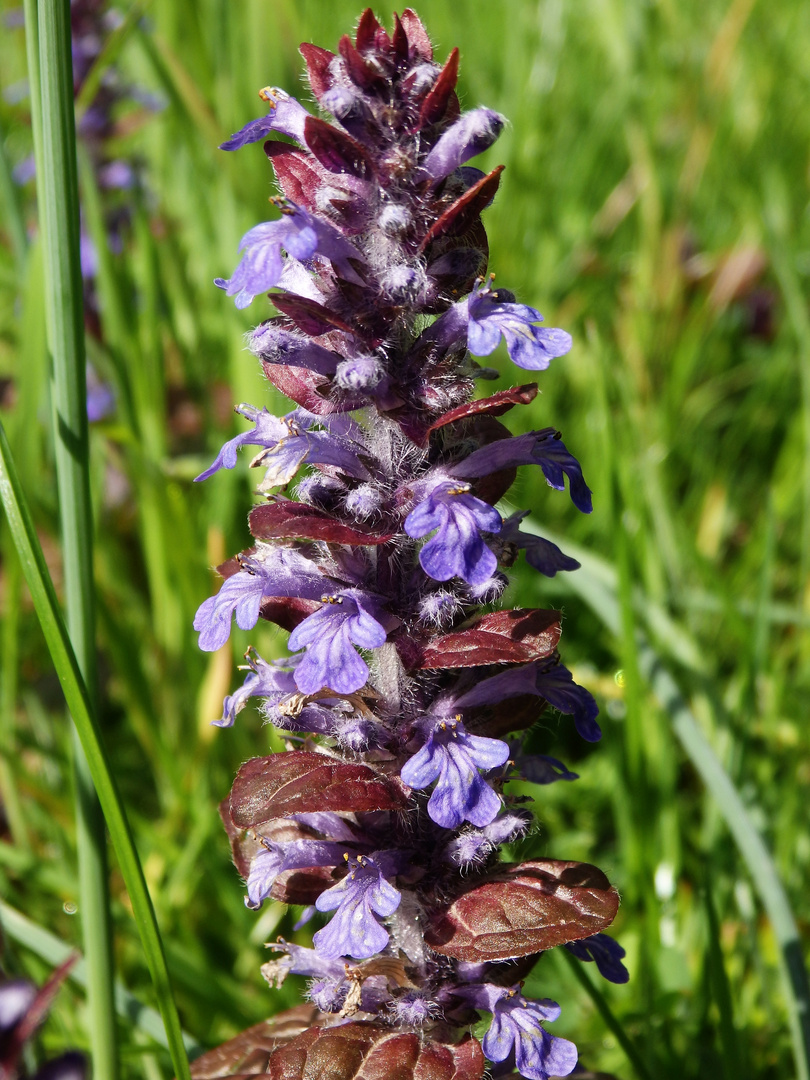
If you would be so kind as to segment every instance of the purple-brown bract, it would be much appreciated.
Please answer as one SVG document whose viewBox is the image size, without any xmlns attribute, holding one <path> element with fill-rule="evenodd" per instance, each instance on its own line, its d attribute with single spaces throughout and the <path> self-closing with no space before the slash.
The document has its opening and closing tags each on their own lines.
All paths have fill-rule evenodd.
<svg viewBox="0 0 810 1080">
<path fill-rule="evenodd" d="M 551 488 L 568 492 L 579 511 L 591 512 L 591 496 L 578 463 L 552 426 L 515 437 L 495 417 L 534 399 L 536 384 L 521 385 L 475 402 L 476 379 L 493 375 L 472 359 L 490 355 L 502 340 L 517 367 L 540 371 L 572 347 L 566 331 L 541 327 L 542 315 L 485 279 L 489 249 L 480 216 L 495 195 L 502 169 L 485 175 L 467 162 L 496 141 L 505 121 L 489 108 L 461 113 L 456 93 L 458 51 L 441 67 L 413 10 L 402 12 L 389 35 L 369 9 L 335 54 L 312 44 L 301 47 L 320 118 L 279 88 L 260 91 L 269 109 L 222 145 L 232 151 L 262 139 L 280 189 L 277 218 L 246 233 L 234 273 L 216 282 L 241 308 L 254 304 L 261 319 L 267 291 L 277 311 L 254 329 L 249 342 L 270 381 L 295 404 L 281 419 L 252 404 L 237 409 L 253 426 L 227 443 L 200 481 L 236 464 L 239 447 L 252 446 L 265 501 L 249 515 L 255 546 L 221 568 L 228 580 L 196 613 L 201 649 L 214 650 L 228 642 L 232 617 L 245 631 L 266 617 L 290 631 L 290 658 L 269 663 L 251 651 L 245 686 L 226 699 L 220 726 L 230 726 L 250 698 L 259 697 L 266 719 L 285 732 L 291 750 L 244 764 L 221 811 L 253 909 L 270 896 L 330 914 L 308 949 L 280 941 L 264 974 L 277 985 L 288 973 L 308 974 L 313 1011 L 304 1023 L 260 1025 L 195 1065 L 195 1077 L 262 1074 L 281 1077 L 388 1075 L 474 1080 L 483 1074 L 485 1058 L 534 1080 L 572 1072 L 577 1049 L 544 1029 L 561 1012 L 556 1002 L 524 999 L 502 961 L 520 957 L 520 973 L 545 949 L 567 944 L 617 982 L 625 977 L 621 948 L 601 933 L 615 917 L 619 897 L 599 870 L 576 862 L 497 863 L 498 847 L 526 832 L 532 818 L 504 793 L 504 781 L 522 774 L 541 783 L 577 778 L 556 758 L 520 754 L 520 736 L 548 705 L 572 716 L 583 739 L 598 740 L 597 704 L 558 661 L 559 612 L 538 610 L 480 611 L 499 600 L 508 581 L 504 572 L 524 549 L 528 564 L 547 576 L 579 566 L 551 542 L 519 528 L 523 513 L 504 520 L 496 506 L 522 466 L 539 467 Z M 493 1013 L 483 1047 L 468 1034 L 477 1008 Z"/>
</svg>

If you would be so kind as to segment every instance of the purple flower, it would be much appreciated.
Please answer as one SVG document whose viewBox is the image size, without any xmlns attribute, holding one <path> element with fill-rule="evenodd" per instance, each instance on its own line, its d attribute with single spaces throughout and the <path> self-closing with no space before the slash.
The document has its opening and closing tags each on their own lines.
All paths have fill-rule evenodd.
<svg viewBox="0 0 810 1080">
<path fill-rule="evenodd" d="M 519 986 L 509 989 L 489 984 L 469 987 L 460 987 L 454 992 L 468 1000 L 474 1007 L 486 1009 L 493 1014 L 491 1024 L 482 1044 L 485 1055 L 494 1063 L 504 1062 L 514 1051 L 517 1070 L 529 1080 L 547 1080 L 551 1077 L 568 1076 L 576 1066 L 578 1056 L 576 1046 L 570 1041 L 550 1035 L 543 1027 L 543 1023 L 557 1020 L 561 1011 L 558 1004 L 548 999 L 533 1001 L 524 998 L 519 992 Z"/>
<path fill-rule="evenodd" d="M 254 354 L 271 363 L 301 367 L 326 375 L 333 375 L 342 357 L 306 338 L 299 336 L 279 327 L 275 320 L 271 319 L 257 327 L 249 337 L 249 348 Z"/>
<path fill-rule="evenodd" d="M 599 709 L 592 695 L 583 687 L 575 683 L 571 673 L 564 665 L 559 664 L 546 671 L 539 672 L 536 678 L 537 692 L 550 704 L 564 714 L 573 715 L 575 725 L 580 736 L 591 743 L 601 740 L 601 730 L 596 721 Z"/>
<path fill-rule="evenodd" d="M 466 829 L 454 837 L 445 848 L 443 856 L 446 861 L 462 867 L 468 867 L 481 863 L 501 844 L 510 842 L 526 831 L 532 821 L 530 813 L 517 811 L 500 814 L 488 825 L 480 829 Z"/>
<path fill-rule="evenodd" d="M 506 341 L 509 357 L 516 365 L 529 370 L 546 370 L 552 359 L 569 353 L 573 340 L 567 332 L 560 329 L 539 327 L 533 324 L 543 321 L 543 316 L 535 309 L 526 305 L 515 303 L 513 294 L 505 290 L 493 290 L 481 280 L 476 285 L 470 297 L 454 305 L 423 334 L 425 340 L 435 340 L 442 348 L 449 348 L 465 341 L 470 353 L 480 357 L 490 355 L 497 347 L 502 337 Z"/>
<path fill-rule="evenodd" d="M 21 1021 L 33 1004 L 37 994 L 36 986 L 24 979 L 13 979 L 0 984 L 0 1034 L 10 1031 Z"/>
<path fill-rule="evenodd" d="M 473 355 L 481 357 L 490 355 L 497 348 L 502 336 L 506 343 L 509 357 L 519 367 L 530 370 L 546 370 L 552 359 L 567 354 L 572 347 L 572 337 L 564 330 L 553 328 L 542 328 L 533 324 L 543 321 L 543 317 L 535 308 L 513 302 L 515 298 L 505 290 L 494 291 L 478 286 L 468 300 L 467 346 Z"/>
<path fill-rule="evenodd" d="M 267 472 L 259 490 L 286 485 L 304 462 L 333 465 L 360 479 L 368 478 L 368 472 L 359 459 L 357 446 L 349 440 L 325 431 L 311 430 L 313 424 L 320 419 L 299 408 L 281 418 L 275 417 L 264 408 L 260 411 L 254 406 L 242 404 L 234 410 L 253 422 L 254 428 L 237 436 L 225 443 L 211 466 L 195 478 L 195 483 L 207 479 L 222 468 L 232 469 L 236 466 L 238 448 L 245 445 L 263 446 L 264 452 L 257 456 L 251 464 L 264 466 Z"/>
<path fill-rule="evenodd" d="M 525 550 L 527 563 L 546 576 L 553 577 L 560 571 L 572 571 L 581 567 L 578 561 L 564 554 L 559 547 L 547 539 L 531 533 L 523 532 L 519 527 L 520 522 L 527 516 L 528 511 L 520 511 L 505 519 L 498 540 L 504 544 L 511 544 L 516 548 Z"/>
<path fill-rule="evenodd" d="M 269 700 L 273 705 L 297 690 L 294 680 L 294 668 L 299 658 L 291 657 L 279 659 L 268 663 L 253 650 L 249 649 L 246 655 L 248 673 L 242 686 L 232 695 L 227 696 L 223 703 L 223 715 L 221 719 L 212 721 L 214 727 L 232 727 L 236 716 L 244 708 L 251 697 L 261 697 Z"/>
<path fill-rule="evenodd" d="M 560 491 L 564 491 L 564 475 L 568 477 L 570 496 L 576 507 L 583 513 L 592 513 L 591 492 L 584 480 L 580 464 L 567 450 L 557 433 L 552 432 L 543 435 L 538 441 L 533 452 L 534 460 L 539 463 L 549 486 Z"/>
<path fill-rule="evenodd" d="M 578 779 L 579 775 L 570 771 L 562 762 L 555 758 L 544 755 L 517 755 L 516 765 L 521 778 L 530 782 L 545 785 L 561 780 L 570 781 Z"/>
<path fill-rule="evenodd" d="M 348 980 L 330 976 L 311 980 L 308 985 L 306 995 L 308 1000 L 312 1002 L 320 1012 L 325 1013 L 338 1012 L 344 1006 L 349 987 Z"/>
<path fill-rule="evenodd" d="M 282 959 L 271 961 L 272 974 L 267 972 L 268 981 L 273 982 L 280 986 L 287 974 L 293 974 L 340 979 L 345 976 L 344 962 L 328 958 L 316 950 L 286 942 L 282 937 L 275 942 L 268 943 L 268 947 L 278 952 L 286 954 Z"/>
<path fill-rule="evenodd" d="M 227 151 L 232 151 L 260 140 L 273 130 L 289 136 L 303 144 L 304 140 L 303 135 L 304 123 L 309 113 L 297 100 L 278 88 L 268 87 L 260 91 L 260 97 L 270 105 L 270 112 L 266 115 L 249 122 L 218 148 Z"/>
<path fill-rule="evenodd" d="M 384 367 L 378 358 L 362 356 L 343 360 L 338 366 L 336 372 L 336 382 L 340 388 L 349 391 L 369 391 L 375 388 L 384 377 L 385 373 Z"/>
<path fill-rule="evenodd" d="M 479 108 L 463 114 L 438 140 L 429 153 L 423 164 L 424 171 L 435 181 L 443 179 L 469 159 L 486 150 L 498 139 L 506 121 L 500 114 L 485 108 Z"/>
<path fill-rule="evenodd" d="M 308 649 L 295 670 L 295 683 L 303 694 L 315 694 L 325 686 L 341 694 L 349 694 L 361 688 L 368 678 L 369 668 L 354 647 L 377 648 L 385 643 L 388 631 L 380 620 L 385 617 L 377 600 L 359 590 L 349 589 L 332 596 L 323 596 L 323 607 L 306 618 L 293 630 L 288 643 L 290 650 Z"/>
<path fill-rule="evenodd" d="M 390 1004 L 389 1009 L 392 1016 L 397 1023 L 414 1027 L 420 1027 L 441 1013 L 441 1009 L 437 1002 L 433 1001 L 422 992 L 417 990 L 409 990 Z"/>
<path fill-rule="evenodd" d="M 103 381 L 89 362 L 86 366 L 87 408 L 88 421 L 95 422 L 102 420 L 112 413 L 115 408 L 115 394 L 109 383 Z"/>
<path fill-rule="evenodd" d="M 625 957 L 626 953 L 623 947 L 608 935 L 600 933 L 587 938 L 566 943 L 566 948 L 580 960 L 588 962 L 595 962 L 600 973 L 605 979 L 618 984 L 623 984 L 629 981 L 629 973 L 621 961 Z"/>
<path fill-rule="evenodd" d="M 450 468 L 450 475 L 465 479 L 485 476 L 502 469 L 531 464 L 539 464 L 549 485 L 557 490 L 564 491 L 564 475 L 568 476 L 571 499 L 579 510 L 585 513 L 592 512 L 591 492 L 584 480 L 579 462 L 568 452 L 554 428 L 547 428 L 515 437 L 500 439 L 477 450 Z"/>
<path fill-rule="evenodd" d="M 343 859 L 346 849 L 346 844 L 312 839 L 297 840 L 279 844 L 260 837 L 262 846 L 252 859 L 247 884 L 248 893 L 244 904 L 251 909 L 258 909 L 269 895 L 278 875 L 288 870 L 320 866 L 337 866 Z"/>
<path fill-rule="evenodd" d="M 322 594 L 324 578 L 314 571 L 308 559 L 293 550 L 273 547 L 260 550 L 254 558 L 242 560 L 242 568 L 225 581 L 218 594 L 205 600 L 198 609 L 194 621 L 194 629 L 200 632 L 199 647 L 204 651 L 215 651 L 225 644 L 230 634 L 231 618 L 235 615 L 237 625 L 244 630 L 252 629 L 258 620 L 262 599 L 266 596 L 293 596 L 315 600 Z"/>
<path fill-rule="evenodd" d="M 343 880 L 320 895 L 315 904 L 321 913 L 334 910 L 335 914 L 329 924 L 314 935 L 313 942 L 317 951 L 326 957 L 350 956 L 356 959 L 366 959 L 383 950 L 388 944 L 389 936 L 379 920 L 392 914 L 400 904 L 401 894 L 383 876 L 375 860 L 359 855 L 356 860 L 349 860 L 349 872 Z"/>
<path fill-rule="evenodd" d="M 217 651 L 230 637 L 231 617 L 235 616 L 236 622 L 240 629 L 249 630 L 256 625 L 267 582 L 263 574 L 244 569 L 226 580 L 218 593 L 201 604 L 196 613 L 193 625 L 195 630 L 200 631 L 199 646 L 202 651 Z"/>
<path fill-rule="evenodd" d="M 403 527 L 408 535 L 415 538 L 423 537 L 435 529 L 435 534 L 422 548 L 419 554 L 420 563 L 427 574 L 435 580 L 442 581 L 458 576 L 472 585 L 478 585 L 490 578 L 497 568 L 497 557 L 485 543 L 480 532 L 497 533 L 501 527 L 501 517 L 492 506 L 469 494 L 470 488 L 468 484 L 446 479 L 437 482 L 425 500 L 419 503 L 406 518 Z"/>
<path fill-rule="evenodd" d="M 470 735 L 459 720 L 439 720 L 434 726 L 422 748 L 402 767 L 401 776 L 404 783 L 415 789 L 424 789 L 437 780 L 427 807 L 431 819 L 443 828 L 454 829 L 466 821 L 480 827 L 488 825 L 497 815 L 501 807 L 500 798 L 480 774 L 479 769 L 487 771 L 503 764 L 509 756 L 509 746 L 500 740 Z"/>
<path fill-rule="evenodd" d="M 438 706 L 445 710 L 470 708 L 482 705 L 499 703 L 509 698 L 526 694 L 537 694 L 564 714 L 573 715 L 579 734 L 588 741 L 598 741 L 601 737 L 601 731 L 596 721 L 599 709 L 592 695 L 584 688 L 574 682 L 571 672 L 561 664 L 542 667 L 544 661 L 511 668 L 478 682 L 472 689 L 443 695 L 433 706 L 434 711 Z"/>
<path fill-rule="evenodd" d="M 83 1054 L 77 1051 L 70 1051 L 58 1058 L 44 1064 L 33 1076 L 31 1080 L 87 1080 L 87 1062 Z"/>
<path fill-rule="evenodd" d="M 258 294 L 281 284 L 285 264 L 281 252 L 282 248 L 292 257 L 301 261 L 308 260 L 317 254 L 331 261 L 351 280 L 359 280 L 347 260 L 352 258 L 363 262 L 362 255 L 330 225 L 317 219 L 291 202 L 279 200 L 282 215 L 280 219 L 255 226 L 243 236 L 240 247 L 244 254 L 231 279 L 216 279 L 215 284 L 224 289 L 228 296 L 234 296 L 237 308 L 246 308 Z"/>
</svg>

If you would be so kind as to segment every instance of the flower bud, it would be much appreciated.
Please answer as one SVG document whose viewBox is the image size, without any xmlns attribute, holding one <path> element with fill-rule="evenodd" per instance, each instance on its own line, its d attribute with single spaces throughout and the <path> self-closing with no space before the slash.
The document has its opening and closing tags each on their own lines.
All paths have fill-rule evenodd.
<svg viewBox="0 0 810 1080">
<path fill-rule="evenodd" d="M 384 376 L 385 372 L 381 361 L 374 357 L 355 357 L 344 361 L 339 364 L 336 371 L 335 380 L 340 388 L 348 391 L 353 390 L 368 391 L 377 386 Z"/>
</svg>

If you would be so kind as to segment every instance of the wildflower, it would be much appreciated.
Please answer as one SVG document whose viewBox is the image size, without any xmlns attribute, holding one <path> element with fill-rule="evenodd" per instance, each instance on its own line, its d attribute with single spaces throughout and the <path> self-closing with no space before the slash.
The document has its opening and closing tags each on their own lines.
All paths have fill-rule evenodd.
<svg viewBox="0 0 810 1080">
<path fill-rule="evenodd" d="M 435 181 L 443 179 L 471 158 L 487 149 L 496 141 L 504 126 L 505 119 L 495 112 L 485 108 L 479 108 L 463 115 L 443 134 L 428 154 L 422 166 L 425 172 Z"/>
<path fill-rule="evenodd" d="M 401 776 L 404 782 L 415 789 L 423 789 L 437 781 L 428 803 L 428 813 L 437 824 L 448 829 L 456 828 L 465 821 L 478 826 L 488 825 L 497 815 L 501 806 L 500 799 L 478 770 L 489 770 L 503 764 L 509 755 L 509 745 L 499 740 L 470 735 L 459 719 L 450 721 L 442 720 L 436 723 L 422 748 L 402 767 Z"/>
<path fill-rule="evenodd" d="M 276 321 L 271 319 L 257 327 L 250 336 L 248 343 L 252 352 L 263 360 L 269 363 L 303 367 L 320 374 L 333 375 L 341 358 L 336 354 L 308 339 L 292 333 L 278 326 Z"/>
<path fill-rule="evenodd" d="M 539 464 L 549 485 L 556 490 L 564 491 L 564 476 L 568 476 L 571 499 L 580 511 L 588 513 L 592 512 L 591 492 L 584 480 L 579 462 L 568 451 L 553 428 L 549 428 L 508 439 L 501 439 L 476 451 L 464 460 L 452 466 L 452 475 L 465 479 L 489 475 L 498 470 L 532 464 Z"/>
<path fill-rule="evenodd" d="M 573 716 L 579 734 L 588 741 L 597 742 L 601 737 L 601 731 L 596 721 L 599 710 L 593 696 L 584 688 L 574 682 L 571 672 L 561 664 L 549 664 L 541 663 L 512 668 L 481 681 L 472 689 L 455 696 L 444 699 L 459 709 L 498 702 L 525 694 L 535 694 L 542 697 L 561 712 Z"/>
<path fill-rule="evenodd" d="M 231 728 L 237 715 L 247 704 L 251 697 L 260 697 L 267 701 L 281 700 L 296 690 L 293 668 L 298 659 L 292 657 L 267 663 L 252 649 L 246 655 L 248 674 L 242 686 L 232 695 L 225 697 L 223 705 L 223 718 L 213 721 L 214 726 Z"/>
<path fill-rule="evenodd" d="M 401 894 L 384 878 L 380 869 L 372 858 L 359 856 L 354 860 L 349 860 L 349 872 L 341 882 L 321 894 L 316 902 L 317 909 L 322 912 L 335 911 L 335 915 L 326 927 L 316 933 L 313 939 L 317 951 L 326 957 L 350 956 L 356 959 L 365 959 L 385 949 L 389 936 L 379 919 L 392 915 L 400 904 Z"/>
<path fill-rule="evenodd" d="M 317 254 L 338 264 L 350 271 L 348 259 L 352 258 L 362 261 L 361 253 L 330 226 L 313 218 L 308 212 L 288 201 L 281 203 L 282 216 L 279 220 L 263 223 L 252 228 L 242 237 L 240 249 L 244 254 L 231 279 L 216 279 L 215 283 L 229 295 L 235 297 L 236 307 L 241 309 L 249 306 L 257 295 L 281 284 L 284 267 L 282 248 L 292 258 L 305 262 Z"/>
<path fill-rule="evenodd" d="M 260 140 L 273 131 L 290 136 L 300 143 L 304 141 L 303 133 L 304 123 L 309 112 L 294 99 L 281 89 L 267 87 L 260 92 L 260 96 L 270 107 L 270 111 L 264 116 L 250 121 L 220 146 L 221 150 L 232 151 Z"/>
<path fill-rule="evenodd" d="M 601 975 L 609 981 L 619 984 L 626 983 L 629 979 L 629 973 L 621 961 L 626 955 L 624 948 L 617 942 L 609 936 L 603 933 L 599 933 L 588 938 L 566 943 L 566 948 L 580 960 L 588 962 L 595 962 Z"/>
<path fill-rule="evenodd" d="M 307 997 L 324 1014 L 341 1013 L 334 1030 L 361 1009 L 377 1073 L 396 1072 L 391 1046 L 413 1046 L 415 1054 L 459 1057 L 454 1071 L 480 1075 L 484 1058 L 533 1080 L 570 1073 L 577 1061 L 574 1045 L 544 1030 L 560 1008 L 486 981 L 492 965 L 563 943 L 616 977 L 622 957 L 604 936 L 619 897 L 596 867 L 555 860 L 500 864 L 497 849 L 525 835 L 533 817 L 504 783 L 515 775 L 543 785 L 577 776 L 549 753 L 523 754 L 521 736 L 546 703 L 571 716 L 584 739 L 598 739 L 597 704 L 558 659 L 559 612 L 481 609 L 499 604 L 509 583 L 505 572 L 524 551 L 527 563 L 547 576 L 579 566 L 552 542 L 520 529 L 525 511 L 503 520 L 496 508 L 517 468 L 536 467 L 585 514 L 593 505 L 579 462 L 553 426 L 512 437 L 495 418 L 535 397 L 534 383 L 473 400 L 474 376 L 498 376 L 469 359 L 490 355 L 502 340 L 516 365 L 539 372 L 572 347 L 567 332 L 543 327 L 540 313 L 484 280 L 488 248 L 480 216 L 496 195 L 501 167 L 486 175 L 469 163 L 503 131 L 504 118 L 486 107 L 460 114 L 456 92 L 458 51 L 440 67 L 417 15 L 408 9 L 385 31 L 369 9 L 335 52 L 302 45 L 312 91 L 325 118 L 313 116 L 280 90 L 263 91 L 269 115 L 250 122 L 223 145 L 234 150 L 278 130 L 298 144 L 269 139 L 264 148 L 279 184 L 281 219 L 256 226 L 243 239 L 241 260 L 231 279 L 217 283 L 243 307 L 269 288 L 278 313 L 249 333 L 248 342 L 269 380 L 296 405 L 281 419 L 253 406 L 239 406 L 252 428 L 230 439 L 198 480 L 235 465 L 242 445 L 258 448 L 250 465 L 266 469 L 259 491 L 279 490 L 248 519 L 257 543 L 221 570 L 235 570 L 195 617 L 203 650 L 226 643 L 232 622 L 249 629 L 261 616 L 288 631 L 291 656 L 268 664 L 250 651 L 244 685 L 224 700 L 222 727 L 255 697 L 265 718 L 281 729 L 308 733 L 292 749 L 245 763 L 222 810 L 252 908 L 272 894 L 307 904 L 298 928 L 316 911 L 334 914 L 307 949 L 282 943 L 264 975 L 277 985 L 290 971 L 311 977 Z M 469 1027 L 470 1009 L 458 1002 L 493 1013 L 483 1044 L 447 1030 Z M 329 1041 L 329 1021 L 323 1018 L 301 1038 Z"/>
<path fill-rule="evenodd" d="M 572 345 L 571 335 L 561 329 L 539 327 L 535 324 L 543 321 L 543 316 L 534 308 L 514 302 L 514 296 L 506 290 L 493 290 L 481 279 L 476 284 L 471 296 L 455 305 L 425 332 L 425 336 L 436 340 L 445 347 L 465 343 L 472 354 L 481 357 L 490 355 L 504 338 L 511 361 L 519 367 L 530 370 L 546 370 L 552 359 L 568 354 Z"/>
<path fill-rule="evenodd" d="M 323 606 L 298 625 L 290 636 L 289 646 L 291 650 L 307 649 L 295 672 L 296 685 L 303 693 L 312 694 L 328 686 L 339 693 L 351 693 L 363 687 L 368 675 L 368 666 L 355 650 L 354 645 L 370 649 L 382 646 L 387 638 L 386 628 L 379 620 L 380 606 L 376 599 L 357 590 L 345 590 L 339 594 L 323 596 Z"/>
<path fill-rule="evenodd" d="M 267 472 L 263 487 L 282 486 L 290 481 L 303 463 L 320 463 L 334 465 L 361 479 L 369 474 L 348 441 L 324 431 L 310 430 L 317 419 L 299 408 L 279 419 L 268 412 L 266 408 L 260 410 L 244 403 L 235 409 L 255 425 L 253 430 L 241 434 L 228 441 L 222 448 L 211 466 L 194 479 L 198 482 L 207 479 L 222 468 L 233 469 L 237 461 L 237 449 L 245 445 L 263 446 L 264 451 L 255 458 L 252 464 L 266 466 Z"/>
<path fill-rule="evenodd" d="M 484 1052 L 489 1059 L 497 1063 L 505 1061 L 514 1052 L 517 1071 L 529 1080 L 547 1080 L 551 1077 L 568 1076 L 576 1066 L 578 1057 L 576 1047 L 572 1042 L 549 1034 L 542 1024 L 558 1019 L 561 1011 L 558 1004 L 548 999 L 534 1001 L 523 998 L 517 986 L 510 989 L 487 984 L 478 987 L 460 988 L 457 992 L 479 1008 L 485 1008 L 493 1014 L 491 1024 L 483 1041 Z"/>
<path fill-rule="evenodd" d="M 323 578 L 315 573 L 307 560 L 296 552 L 279 548 L 257 552 L 256 557 L 242 559 L 240 570 L 227 579 L 216 596 L 209 598 L 200 605 L 194 620 L 194 629 L 200 632 L 199 647 L 205 651 L 214 651 L 223 646 L 230 636 L 231 617 L 235 617 L 238 628 L 245 630 L 252 629 L 258 620 L 262 602 L 265 597 L 280 596 L 294 596 L 316 598 L 323 592 Z"/>
<path fill-rule="evenodd" d="M 560 571 L 572 571 L 580 568 L 580 562 L 564 554 L 559 547 L 547 539 L 521 530 L 518 525 L 527 515 L 529 511 L 520 511 L 504 520 L 499 536 L 500 544 L 511 545 L 516 549 L 525 551 L 527 563 L 546 576 L 553 577 Z"/>
<path fill-rule="evenodd" d="M 249 909 L 258 909 L 270 894 L 274 883 L 279 874 L 289 870 L 321 866 L 335 866 L 339 864 L 346 849 L 345 843 L 306 839 L 282 843 L 260 838 L 262 846 L 252 860 L 247 885 L 249 891 L 244 903 Z"/>
<path fill-rule="evenodd" d="M 497 567 L 497 558 L 481 537 L 482 532 L 497 533 L 501 526 L 501 518 L 495 509 L 470 494 L 470 485 L 441 479 L 432 489 L 425 500 L 419 503 L 406 518 L 403 527 L 408 535 L 419 539 L 436 529 L 435 535 L 420 549 L 419 559 L 423 568 L 435 581 L 446 581 L 456 575 L 471 584 L 479 584 L 491 577 Z"/>
</svg>

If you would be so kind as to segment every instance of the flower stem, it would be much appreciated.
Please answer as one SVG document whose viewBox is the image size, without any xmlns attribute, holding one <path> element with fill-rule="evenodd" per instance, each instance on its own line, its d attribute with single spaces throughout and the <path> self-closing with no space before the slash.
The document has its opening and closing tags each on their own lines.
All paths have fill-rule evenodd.
<svg viewBox="0 0 810 1080">
<path fill-rule="evenodd" d="M 32 117 L 37 136 L 35 144 L 40 218 L 45 248 L 47 329 L 52 363 L 52 411 L 64 565 L 65 599 L 68 631 L 93 708 L 97 712 L 97 684 L 93 571 L 92 566 L 93 528 L 88 469 L 89 446 L 86 400 L 83 305 L 79 249 L 79 206 L 76 161 L 69 3 L 65 0 L 30 0 L 26 4 L 26 23 L 30 33 L 36 26 L 38 41 L 38 69 L 31 63 Z M 109 888 L 104 820 L 86 759 L 74 729 L 73 741 L 81 915 L 88 974 L 90 1033 L 94 1075 L 112 1080 L 118 1076 Z M 35 50 L 29 41 L 29 56 Z"/>
</svg>

